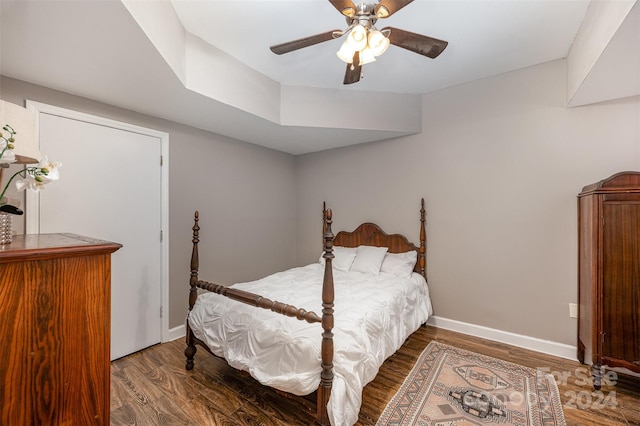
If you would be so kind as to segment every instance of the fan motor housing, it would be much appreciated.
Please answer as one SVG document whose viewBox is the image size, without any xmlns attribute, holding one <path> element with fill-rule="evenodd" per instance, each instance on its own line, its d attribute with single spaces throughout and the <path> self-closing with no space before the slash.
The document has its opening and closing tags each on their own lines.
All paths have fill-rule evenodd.
<svg viewBox="0 0 640 426">
<path fill-rule="evenodd" d="M 367 28 L 372 28 L 378 18 L 375 14 L 375 4 L 360 3 L 357 11 L 352 17 L 346 16 L 346 21 L 349 26 L 360 24 Z"/>
</svg>

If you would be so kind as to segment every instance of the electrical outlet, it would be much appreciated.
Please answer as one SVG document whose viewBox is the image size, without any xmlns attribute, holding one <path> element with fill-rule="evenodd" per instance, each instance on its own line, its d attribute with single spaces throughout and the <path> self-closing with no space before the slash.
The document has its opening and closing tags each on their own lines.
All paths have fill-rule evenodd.
<svg viewBox="0 0 640 426">
<path fill-rule="evenodd" d="M 569 303 L 569 314 L 570 318 L 578 318 L 578 305 L 574 303 Z"/>
</svg>

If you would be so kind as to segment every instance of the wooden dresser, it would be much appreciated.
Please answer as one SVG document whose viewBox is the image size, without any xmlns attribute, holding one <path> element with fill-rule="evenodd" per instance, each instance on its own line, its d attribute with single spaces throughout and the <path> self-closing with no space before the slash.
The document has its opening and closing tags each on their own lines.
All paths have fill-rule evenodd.
<svg viewBox="0 0 640 426">
<path fill-rule="evenodd" d="M 640 374 L 640 172 L 621 172 L 601 181 L 584 187 L 578 198 L 579 248 L 579 310 L 578 333 L 578 360 L 594 366 L 594 388 L 600 389 L 602 374 L 602 366 L 621 367 Z"/>
<path fill-rule="evenodd" d="M 17 235 L 11 244 L 0 246 L 0 425 L 109 425 L 110 404 L 110 301 L 111 253 L 121 248 L 120 244 L 69 234 Z"/>
</svg>

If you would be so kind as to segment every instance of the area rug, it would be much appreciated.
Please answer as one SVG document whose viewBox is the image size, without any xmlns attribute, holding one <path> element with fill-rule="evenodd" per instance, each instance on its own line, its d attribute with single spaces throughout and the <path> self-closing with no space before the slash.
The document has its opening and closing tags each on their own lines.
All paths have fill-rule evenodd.
<svg viewBox="0 0 640 426">
<path fill-rule="evenodd" d="M 401 387 L 384 410 L 376 426 L 410 426 L 466 426 L 495 424 L 525 426 L 554 426 L 566 425 L 557 386 L 553 376 L 533 369 L 436 342 L 431 342 L 422 353 Z"/>
</svg>

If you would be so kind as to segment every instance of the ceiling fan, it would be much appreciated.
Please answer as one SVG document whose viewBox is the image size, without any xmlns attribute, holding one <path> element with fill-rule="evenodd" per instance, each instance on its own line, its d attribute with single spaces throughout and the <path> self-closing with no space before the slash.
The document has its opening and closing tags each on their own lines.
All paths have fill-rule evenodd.
<svg viewBox="0 0 640 426">
<path fill-rule="evenodd" d="M 334 30 L 271 46 L 271 51 L 279 55 L 338 38 L 347 34 L 347 38 L 336 55 L 348 64 L 343 83 L 351 84 L 359 81 L 362 76 L 362 66 L 367 63 L 375 61 L 375 57 L 381 55 L 387 48 L 391 44 L 431 58 L 436 58 L 447 46 L 449 42 L 391 27 L 386 27 L 378 31 L 374 25 L 378 19 L 387 18 L 414 0 L 381 0 L 377 3 L 361 3 L 357 6 L 350 0 L 328 0 L 332 5 L 346 17 L 348 27 L 344 30 Z"/>
</svg>

